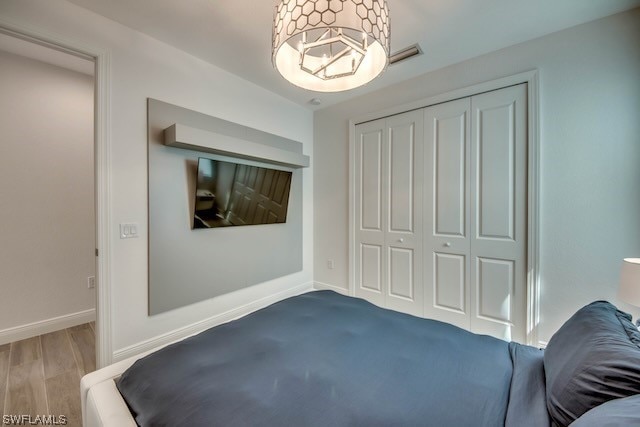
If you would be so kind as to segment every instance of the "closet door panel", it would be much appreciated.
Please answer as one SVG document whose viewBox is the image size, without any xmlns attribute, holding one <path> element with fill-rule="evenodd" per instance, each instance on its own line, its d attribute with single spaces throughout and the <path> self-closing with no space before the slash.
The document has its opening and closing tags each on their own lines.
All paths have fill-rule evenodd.
<svg viewBox="0 0 640 427">
<path fill-rule="evenodd" d="M 382 232 L 382 190 L 382 136 L 380 132 L 376 131 L 367 134 L 363 134 L 360 147 L 361 157 L 360 163 L 361 167 L 361 175 L 360 184 L 361 228 L 364 230 Z"/>
<path fill-rule="evenodd" d="M 387 248 L 386 267 L 388 288 L 386 298 L 386 306 L 392 309 L 421 316 L 423 312 L 422 253 L 422 201 L 423 115 L 419 110 L 390 117 L 386 121 L 387 137 L 386 155 L 387 173 L 387 182 L 384 186 L 387 190 L 387 202 L 385 243 Z"/>
<path fill-rule="evenodd" d="M 389 147 L 388 152 L 389 174 L 389 217 L 388 232 L 414 233 L 414 174 L 415 152 L 415 122 L 395 125 L 389 129 Z"/>
<path fill-rule="evenodd" d="M 391 247 L 389 249 L 389 294 L 393 297 L 397 297 L 411 301 L 415 300 L 415 287 L 416 283 L 413 276 L 414 265 L 414 251 L 410 249 Z"/>
<path fill-rule="evenodd" d="M 366 299 L 376 304 L 383 306 L 385 301 L 385 279 L 386 271 L 385 260 L 386 256 L 385 251 L 385 194 L 383 187 L 385 180 L 385 166 L 383 157 L 385 150 L 385 120 L 379 120 L 356 126 L 356 135 L 355 172 L 356 176 L 355 209 L 356 224 L 355 237 L 356 241 L 355 280 L 355 295 Z"/>
<path fill-rule="evenodd" d="M 515 101 L 485 109 L 477 109 L 477 119 L 480 125 L 477 130 L 478 134 L 474 142 L 474 147 L 477 151 L 477 192 L 475 193 L 477 234 L 479 238 L 502 239 L 514 240 L 515 214 L 515 178 L 516 162 L 515 155 L 516 149 L 515 120 Z"/>
<path fill-rule="evenodd" d="M 433 270 L 434 274 L 433 281 L 433 306 L 441 310 L 445 310 L 465 316 L 466 298 L 467 294 L 466 289 L 466 256 L 462 255 L 441 253 L 433 253 Z"/>
<path fill-rule="evenodd" d="M 424 248 L 425 282 L 425 316 L 445 321 L 468 329 L 470 320 L 469 263 L 470 240 L 469 235 L 469 143 L 470 99 L 466 98 L 426 108 L 424 112 L 425 126 L 424 218 L 425 236 Z"/>
<path fill-rule="evenodd" d="M 382 294 L 382 246 L 362 243 L 360 245 L 360 264 L 361 278 L 360 283 L 360 288 Z"/>
<path fill-rule="evenodd" d="M 433 157 L 432 167 L 434 192 L 434 234 L 441 236 L 458 236 L 464 238 L 466 230 L 465 220 L 466 216 L 466 177 L 467 121 L 466 112 L 461 114 L 456 111 L 454 116 L 440 118 L 434 122 Z"/>
<path fill-rule="evenodd" d="M 471 291 L 473 300 L 471 330 L 475 332 L 493 335 L 504 339 L 524 342 L 526 338 L 526 204 L 527 197 L 526 176 L 527 155 L 526 96 L 526 85 L 522 84 L 472 97 L 472 123 L 471 172 L 473 177 L 471 213 L 471 250 L 472 258 Z"/>
<path fill-rule="evenodd" d="M 515 289 L 514 261 L 510 260 L 504 260 L 480 257 L 476 257 L 476 280 L 478 292 L 477 316 L 482 319 L 492 322 L 497 322 L 506 325 L 511 325 L 514 321 L 513 317 L 514 303 L 513 297 Z"/>
</svg>

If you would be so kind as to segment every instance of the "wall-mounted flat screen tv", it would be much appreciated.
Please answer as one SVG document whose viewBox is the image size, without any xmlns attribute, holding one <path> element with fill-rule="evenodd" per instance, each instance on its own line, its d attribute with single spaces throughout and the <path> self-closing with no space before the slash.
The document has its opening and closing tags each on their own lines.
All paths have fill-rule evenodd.
<svg viewBox="0 0 640 427">
<path fill-rule="evenodd" d="M 291 172 L 214 160 L 205 158 L 198 158 L 198 166 L 193 229 L 233 226 L 281 223 L 286 223 L 289 195 L 292 176 Z"/>
</svg>

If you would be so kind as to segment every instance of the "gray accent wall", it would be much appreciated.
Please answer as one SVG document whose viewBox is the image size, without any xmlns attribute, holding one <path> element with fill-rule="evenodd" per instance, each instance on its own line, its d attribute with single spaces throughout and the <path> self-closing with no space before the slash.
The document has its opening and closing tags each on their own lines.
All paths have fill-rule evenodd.
<svg viewBox="0 0 640 427">
<path fill-rule="evenodd" d="M 301 143 L 241 126 L 221 119 L 153 99 L 148 99 L 149 250 L 149 314 L 153 315 L 218 296 L 302 270 L 302 170 L 168 146 L 164 146 L 164 129 L 176 123 L 221 134 L 244 138 L 268 146 L 302 154 Z M 196 190 L 197 162 L 200 157 L 293 172 L 286 223 L 201 229 L 192 229 Z"/>
</svg>

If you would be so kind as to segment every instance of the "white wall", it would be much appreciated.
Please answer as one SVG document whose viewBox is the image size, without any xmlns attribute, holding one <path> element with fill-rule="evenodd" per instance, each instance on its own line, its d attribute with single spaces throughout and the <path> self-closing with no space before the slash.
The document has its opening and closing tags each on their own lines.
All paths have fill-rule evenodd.
<svg viewBox="0 0 640 427">
<path fill-rule="evenodd" d="M 147 313 L 147 171 L 146 98 L 150 97 L 302 142 L 305 154 L 312 154 L 313 119 L 310 111 L 166 44 L 62 0 L 1 0 L 0 5 L 0 18 L 93 46 L 109 49 L 111 54 L 111 158 L 112 164 L 111 193 L 113 229 L 111 255 L 113 349 L 115 353 L 127 347 L 259 299 L 312 281 L 313 198 L 312 168 L 303 171 L 303 271 L 196 304 L 151 317 Z M 140 224 L 140 239 L 118 240 L 117 227 L 121 222 L 136 222 Z"/>
<path fill-rule="evenodd" d="M 348 119 L 467 86 L 537 68 L 540 72 L 541 124 L 541 321 L 539 327 L 539 338 L 544 341 L 578 308 L 596 299 L 607 299 L 614 302 L 622 257 L 640 256 L 640 51 L 640 9 L 635 9 L 475 58 L 317 112 L 314 117 L 314 227 L 315 281 L 341 288 L 348 287 Z M 335 269 L 327 269 L 327 259 L 335 259 Z M 637 313 L 631 306 L 620 304 L 621 308 Z"/>
<path fill-rule="evenodd" d="M 93 169 L 93 77 L 31 59 L 0 51 L 0 171 L 0 302 L 0 332 L 26 325 L 95 308 L 95 289 L 87 289 L 87 277 L 95 275 L 94 254 L 95 243 Z"/>
</svg>

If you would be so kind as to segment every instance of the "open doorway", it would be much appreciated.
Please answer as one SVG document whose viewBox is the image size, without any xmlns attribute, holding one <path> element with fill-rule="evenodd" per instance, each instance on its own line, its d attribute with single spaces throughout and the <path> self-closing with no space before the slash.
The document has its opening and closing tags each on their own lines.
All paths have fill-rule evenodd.
<svg viewBox="0 0 640 427">
<path fill-rule="evenodd" d="M 92 58 L 68 53 L 8 34 L 0 33 L 0 125 L 2 136 L 0 151 L 0 293 L 4 308 L 0 311 L 0 410 L 4 415 L 64 415 L 70 425 L 80 425 L 79 383 L 81 376 L 96 369 L 96 243 L 94 110 L 95 90 L 94 62 Z"/>
</svg>

